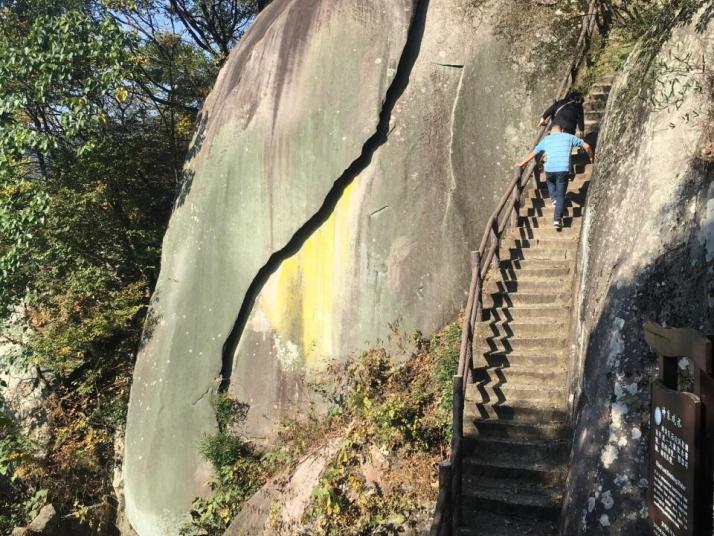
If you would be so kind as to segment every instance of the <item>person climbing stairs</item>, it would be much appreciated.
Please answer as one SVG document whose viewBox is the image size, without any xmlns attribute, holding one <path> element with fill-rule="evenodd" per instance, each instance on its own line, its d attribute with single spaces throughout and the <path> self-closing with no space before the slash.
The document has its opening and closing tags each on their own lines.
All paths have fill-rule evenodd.
<svg viewBox="0 0 714 536">
<path fill-rule="evenodd" d="M 517 227 L 501 240 L 499 266 L 484 284 L 482 316 L 476 330 L 473 382 L 466 389 L 464 415 L 460 535 L 509 536 L 557 534 L 571 447 L 572 434 L 567 407 L 567 366 L 568 342 L 573 303 L 572 293 L 581 224 L 592 170 L 590 162 L 582 162 L 576 166 L 576 177 L 569 183 L 562 229 L 553 229 L 553 210 L 544 180 L 528 192 Z M 595 144 L 612 81 L 603 81 L 593 85 L 585 107 L 586 139 Z"/>
</svg>

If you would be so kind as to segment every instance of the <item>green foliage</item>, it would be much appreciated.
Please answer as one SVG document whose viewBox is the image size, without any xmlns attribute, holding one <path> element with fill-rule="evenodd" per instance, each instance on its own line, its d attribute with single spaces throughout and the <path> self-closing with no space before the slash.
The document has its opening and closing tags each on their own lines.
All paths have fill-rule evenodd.
<svg viewBox="0 0 714 536">
<path fill-rule="evenodd" d="M 201 441 L 199 449 L 204 458 L 212 464 L 216 468 L 220 469 L 233 464 L 243 455 L 249 451 L 241 439 L 228 433 L 220 432 L 216 434 L 204 437 Z"/>
<path fill-rule="evenodd" d="M 5 415 L 4 402 L 0 396 L 0 477 L 10 478 L 13 481 L 17 479 L 16 470 L 24 458 L 30 456 L 31 452 L 31 445 L 28 439 L 21 435 L 10 418 Z"/>
<path fill-rule="evenodd" d="M 214 472 L 213 495 L 210 499 L 196 499 L 193 503 L 190 514 L 181 527 L 179 532 L 180 536 L 222 536 L 230 522 L 244 504 L 263 484 L 266 480 L 266 474 L 270 468 L 266 466 L 263 459 L 256 455 L 245 455 L 235 459 L 231 464 L 220 468 Z"/>
<path fill-rule="evenodd" d="M 232 430 L 244 423 L 248 413 L 249 405 L 232 398 L 225 393 L 219 393 L 213 402 L 213 405 L 218 425 L 220 431 Z"/>
<path fill-rule="evenodd" d="M 232 399 L 221 392 L 213 402 L 219 428 L 218 432 L 204 437 L 199 444 L 199 450 L 204 458 L 212 464 L 214 470 L 213 495 L 208 499 L 199 498 L 194 501 L 191 511 L 180 530 L 181 536 L 206 535 L 222 535 L 230 522 L 244 504 L 263 484 L 274 468 L 276 457 L 258 453 L 237 434 L 236 429 L 246 418 L 248 406 Z"/>
<path fill-rule="evenodd" d="M 632 102 L 636 99 L 647 101 L 656 108 L 665 108 L 680 101 L 689 90 L 702 91 L 701 84 L 694 83 L 688 87 L 681 87 L 680 80 L 691 80 L 690 74 L 700 68 L 701 58 L 692 58 L 674 51 L 671 61 L 657 60 L 662 47 L 670 38 L 673 30 L 694 21 L 699 31 L 703 31 L 714 13 L 708 0 L 637 0 L 624 2 L 617 0 L 599 0 L 599 8 L 602 13 L 604 36 L 598 38 L 591 50 L 590 67 L 581 74 L 579 86 L 584 92 L 595 81 L 617 73 L 628 58 L 632 57 L 633 79 L 641 80 L 639 84 L 630 84 L 622 97 Z"/>
<path fill-rule="evenodd" d="M 588 0 L 556 0 L 545 2 L 538 0 L 501 0 L 497 2 L 490 0 L 464 0 L 464 6 L 467 14 L 478 17 L 487 12 L 493 12 L 493 17 L 489 21 L 495 35 L 507 45 L 509 58 L 518 66 L 519 72 L 526 76 L 529 86 L 534 88 L 543 83 L 543 77 L 562 77 L 565 66 L 571 61 L 581 28 L 582 15 L 587 11 Z"/>
<path fill-rule="evenodd" d="M 417 514 L 428 515 L 434 499 L 434 464 L 446 455 L 451 408 L 443 398 L 451 393 L 451 379 L 458 363 L 460 328 L 456 322 L 429 340 L 415 337 L 417 351 L 405 360 L 397 361 L 381 349 L 367 352 L 354 361 L 331 369 L 325 384 L 315 386 L 316 391 L 335 403 L 325 414 L 318 417 L 312 414 L 303 419 L 285 422 L 273 449 L 259 453 L 242 439 L 238 431 L 246 415 L 247 406 L 220 394 L 214 401 L 219 431 L 201 440 L 200 451 L 214 468 L 213 495 L 210 499 L 195 499 L 190 515 L 181 528 L 182 536 L 220 535 L 249 498 L 267 481 L 279 474 L 286 474 L 305 454 L 321 448 L 332 438 L 341 437 L 340 445 L 315 489 L 301 529 L 306 534 L 384 535 L 402 533 Z M 384 474 L 381 483 L 370 482 L 364 475 L 365 464 L 377 463 L 375 456 L 382 460 Z M 280 526 L 279 505 L 273 504 L 270 510 L 272 522 Z M 298 527 L 279 527 L 296 534 Z"/>
<path fill-rule="evenodd" d="M 0 479 L 4 480 L 3 485 L 7 488 L 7 492 L 0 494 L 0 533 L 9 534 L 15 526 L 30 517 L 39 502 L 47 496 L 47 490 L 41 490 L 28 498 L 24 494 L 19 479 L 19 470 L 32 455 L 32 446 L 29 440 L 19 431 L 14 423 L 7 415 L 7 410 L 4 399 L 0 395 Z"/>
<path fill-rule="evenodd" d="M 20 347 L 11 360 L 14 365 L 30 366 L 46 375 L 50 384 L 46 404 L 51 416 L 53 441 L 46 460 L 31 460 L 13 455 L 22 444 L 21 433 L 0 433 L 2 463 L 10 455 L 18 478 L 10 491 L 1 490 L 0 510 L 11 511 L 17 525 L 31 512 L 21 505 L 38 489 L 49 489 L 49 499 L 62 514 L 92 511 L 88 508 L 110 493 L 114 435 L 124 424 L 131 372 L 146 309 L 159 269 L 161 240 L 182 179 L 182 166 L 197 120 L 198 110 L 217 72 L 217 63 L 176 29 L 166 1 L 25 0 L 0 3 L 3 20 L 0 36 L 0 324 L 11 318 L 21 324 Z M 214 445 L 215 456 L 221 455 L 220 445 Z"/>
<path fill-rule="evenodd" d="M 310 534 L 388 535 L 403 533 L 426 503 L 429 510 L 434 499 L 432 483 L 435 462 L 444 457 L 448 446 L 448 435 L 451 407 L 446 399 L 451 393 L 452 377 L 457 367 L 460 342 L 460 324 L 454 323 L 428 341 L 420 341 L 417 352 L 402 363 L 396 362 L 382 350 L 368 352 L 353 363 L 348 364 L 340 375 L 347 380 L 339 383 L 347 391 L 337 398 L 341 410 L 332 412 L 333 426 L 346 431 L 344 439 L 314 492 L 313 500 L 304 520 Z M 365 477 L 364 467 L 366 463 L 383 465 L 380 482 L 373 482 Z"/>
<path fill-rule="evenodd" d="M 453 400 L 453 377 L 457 372 L 458 368 L 462 331 L 460 323 L 453 323 L 446 328 L 442 333 L 434 337 L 431 342 L 432 351 L 437 355 L 438 359 L 436 369 L 436 379 L 440 387 L 441 391 L 442 406 L 445 411 L 451 411 Z"/>
<path fill-rule="evenodd" d="M 112 91 L 117 89 L 126 75 L 126 34 L 108 18 L 98 22 L 86 10 L 71 10 L 55 16 L 43 15 L 33 18 L 26 30 L 12 10 L 4 9 L 3 13 L 5 21 L 0 37 L 4 40 L 0 52 L 0 116 L 4 120 L 0 138 L 0 179 L 8 180 L 19 172 L 29 178 L 38 171 L 45 175 L 51 159 L 61 156 L 80 156 L 93 148 L 93 142 L 87 131 L 98 130 L 106 119 L 104 115 L 104 101 Z M 33 154 L 38 161 L 28 160 L 27 154 Z"/>
</svg>

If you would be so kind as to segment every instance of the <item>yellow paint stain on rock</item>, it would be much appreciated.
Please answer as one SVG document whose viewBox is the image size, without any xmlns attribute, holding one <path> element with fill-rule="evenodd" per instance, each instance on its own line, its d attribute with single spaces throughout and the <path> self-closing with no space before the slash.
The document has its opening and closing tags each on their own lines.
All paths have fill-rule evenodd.
<svg viewBox="0 0 714 536">
<path fill-rule="evenodd" d="M 332 357 L 339 333 L 337 325 L 339 300 L 345 293 L 351 263 L 350 244 L 355 240 L 351 220 L 353 200 L 357 188 L 355 182 L 347 187 L 330 218 L 307 240 L 299 252 L 282 263 L 277 272 L 272 276 L 261 294 L 260 302 L 268 317 L 276 334 L 283 342 L 290 341 L 299 345 L 307 369 L 319 367 Z"/>
</svg>

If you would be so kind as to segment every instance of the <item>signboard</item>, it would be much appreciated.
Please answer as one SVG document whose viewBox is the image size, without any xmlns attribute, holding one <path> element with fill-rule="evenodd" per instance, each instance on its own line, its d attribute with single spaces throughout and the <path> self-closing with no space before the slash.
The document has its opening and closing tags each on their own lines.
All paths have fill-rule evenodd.
<svg viewBox="0 0 714 536">
<path fill-rule="evenodd" d="M 650 451 L 648 505 L 654 536 L 694 536 L 701 533 L 699 526 L 703 512 L 698 507 L 701 471 L 701 405 L 699 397 L 690 393 L 673 390 L 666 387 L 658 380 L 652 383 L 652 402 L 650 424 Z"/>
</svg>

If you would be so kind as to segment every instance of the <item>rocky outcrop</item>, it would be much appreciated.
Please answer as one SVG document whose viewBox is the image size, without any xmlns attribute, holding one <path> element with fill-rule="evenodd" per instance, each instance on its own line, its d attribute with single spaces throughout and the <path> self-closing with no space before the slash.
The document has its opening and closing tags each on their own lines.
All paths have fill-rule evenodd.
<svg viewBox="0 0 714 536">
<path fill-rule="evenodd" d="M 402 0 L 386 4 L 374 2 L 278 0 L 265 9 L 219 75 L 216 86 L 203 109 L 200 129 L 193 144 L 184 191 L 173 214 L 163 247 L 162 269 L 134 376 L 127 427 L 125 482 L 127 511 L 134 528 L 143 536 L 176 533 L 175 525 L 196 496 L 209 493 L 210 468 L 201 459 L 196 445 L 202 436 L 217 429 L 209 394 L 219 388 L 224 353 L 231 351 L 233 341 L 229 338 L 256 276 L 320 208 L 334 183 L 361 153 L 363 144 L 376 131 L 386 91 L 394 78 L 413 13 L 412 0 Z M 271 362 L 267 359 L 245 382 L 259 385 L 264 375 L 271 376 Z M 288 385 L 294 381 L 288 373 L 275 382 Z"/>
<path fill-rule="evenodd" d="M 696 17 L 691 26 L 677 29 L 652 65 L 660 66 L 651 99 L 641 99 L 637 89 L 647 87 L 643 72 L 644 63 L 634 54 L 613 86 L 601 136 L 582 234 L 580 257 L 580 285 L 577 304 L 577 341 L 573 377 L 576 426 L 570 476 L 561 535 L 600 534 L 637 535 L 649 533 L 644 499 L 647 487 L 649 384 L 656 372 L 656 363 L 644 340 L 643 323 L 650 319 L 669 326 L 692 327 L 711 332 L 714 309 L 713 263 L 714 255 L 714 162 L 704 154 L 712 139 L 712 70 L 708 67 L 714 58 L 711 23 L 695 30 Z"/>
<path fill-rule="evenodd" d="M 231 523 L 224 536 L 262 536 L 293 535 L 300 531 L 302 518 L 312 499 L 312 491 L 316 487 L 330 460 L 337 450 L 337 445 L 335 441 L 303 458 L 293 470 L 275 477 L 261 488 L 245 505 Z"/>
<path fill-rule="evenodd" d="M 51 440 L 50 423 L 50 417 L 47 405 L 47 382 L 38 369 L 27 365 L 21 365 L 15 356 L 22 351 L 19 343 L 6 342 L 0 345 L 0 412 L 6 413 L 32 443 L 35 455 L 39 458 L 45 457 Z"/>
<path fill-rule="evenodd" d="M 59 517 L 53 505 L 50 504 L 43 507 L 33 521 L 26 527 L 19 527 L 14 529 L 11 536 L 59 536 L 62 532 L 59 528 Z"/>
<path fill-rule="evenodd" d="M 161 271 L 134 376 L 126 434 L 125 495 L 128 517 L 140 536 L 171 533 L 195 496 L 209 493 L 210 471 L 197 450 L 200 438 L 217 430 L 210 397 L 220 388 L 250 406 L 246 430 L 253 440 L 268 442 L 274 423 L 300 409 L 308 397 L 303 383 L 332 358 L 342 359 L 389 335 L 390 323 L 428 334 L 451 318 L 463 304 L 470 250 L 475 249 L 490 211 L 510 177 L 510 164 L 526 145 L 539 112 L 553 94 L 555 83 L 543 76 L 533 92 L 523 74 L 539 67 L 513 61 L 509 46 L 495 35 L 491 19 L 503 3 L 493 0 L 477 21 L 463 13 L 461 0 L 399 0 L 387 3 L 370 0 L 275 0 L 263 12 L 227 62 L 205 107 L 187 168 L 186 183 L 165 236 Z"/>
</svg>

